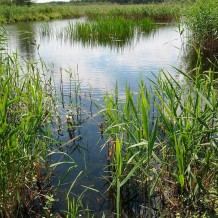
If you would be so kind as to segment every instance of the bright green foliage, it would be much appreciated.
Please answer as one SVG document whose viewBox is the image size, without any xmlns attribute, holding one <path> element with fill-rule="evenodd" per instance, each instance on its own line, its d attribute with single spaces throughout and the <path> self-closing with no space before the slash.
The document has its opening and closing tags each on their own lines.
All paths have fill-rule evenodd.
<svg viewBox="0 0 218 218">
<path fill-rule="evenodd" d="M 0 217 L 7 217 L 40 216 L 50 217 L 52 205 L 55 200 L 51 191 L 53 191 L 64 183 L 68 174 L 75 170 L 78 166 L 70 155 L 62 152 L 53 145 L 55 124 L 60 128 L 60 119 L 55 102 L 58 97 L 54 95 L 52 79 L 45 76 L 47 69 L 41 61 L 38 63 L 26 62 L 20 62 L 20 56 L 16 53 L 8 54 L 6 39 L 6 32 L 1 27 L 0 32 Z M 82 174 L 82 170 L 72 182 L 66 197 L 68 205 L 67 217 L 78 217 L 78 213 L 84 210 L 82 203 L 82 199 L 87 189 L 97 191 L 92 188 L 84 186 L 85 190 L 78 197 L 74 196 L 71 201 L 74 186 L 78 178 Z M 68 167 L 66 173 L 61 180 L 57 187 L 51 187 L 50 181 L 51 171 L 64 164 Z M 79 85 L 77 84 L 78 80 L 75 80 L 75 95 L 78 94 Z M 51 159 L 54 156 L 60 156 L 60 161 Z"/>
<path fill-rule="evenodd" d="M 137 96 L 133 95 L 127 85 L 125 99 L 119 99 L 117 90 L 114 95 L 105 95 L 105 110 L 102 111 L 107 128 L 105 133 L 109 136 L 109 141 L 115 141 L 123 151 L 116 149 L 116 153 L 111 157 L 111 174 L 112 178 L 111 185 L 114 186 L 117 182 L 117 201 L 122 201 L 122 186 L 131 187 L 137 182 L 138 192 L 144 188 L 148 191 L 140 194 L 147 196 L 148 200 L 156 193 L 164 199 L 165 205 L 175 208 L 170 212 L 178 213 L 183 217 L 204 213 L 206 214 L 215 213 L 217 206 L 218 195 L 217 190 L 218 179 L 217 175 L 218 171 L 218 150 L 217 146 L 218 128 L 218 109 L 217 96 L 218 92 L 217 88 L 218 82 L 213 71 L 209 71 L 202 75 L 199 73 L 201 68 L 197 67 L 195 71 L 195 77 L 193 78 L 178 69 L 175 69 L 184 76 L 185 83 L 179 83 L 172 77 L 164 72 L 160 77 L 156 78 L 158 82 L 153 82 L 153 88 L 148 90 L 141 80 Z M 167 206 L 161 213 L 167 213 Z M 119 170 L 119 166 L 122 166 L 122 175 Z M 191 207 L 193 212 L 190 215 Z M 121 138 L 118 142 L 117 138 Z"/>
<path fill-rule="evenodd" d="M 137 30 L 138 34 L 144 34 L 149 33 L 153 28 L 154 30 L 155 24 L 149 19 L 143 19 L 139 20 L 133 19 L 128 19 L 121 17 L 111 18 L 113 17 L 109 17 L 104 19 L 97 19 L 85 22 L 77 22 L 73 25 L 69 24 L 69 25 L 64 32 L 64 36 L 69 40 L 69 39 L 73 40 L 80 41 L 84 44 L 99 45 L 104 45 L 113 46 L 115 45 L 119 47 L 129 44 Z"/>
<path fill-rule="evenodd" d="M 36 199 L 40 202 L 40 191 L 43 182 L 40 172 L 45 166 L 45 162 L 48 152 L 49 141 L 48 139 L 49 133 L 47 124 L 50 118 L 51 104 L 51 94 L 48 87 L 44 86 L 40 76 L 39 71 L 33 64 L 29 63 L 25 70 L 19 63 L 17 54 L 8 55 L 4 49 L 1 54 L 0 65 L 0 206 L 0 217 L 17 217 L 18 213 L 22 213 L 22 210 L 28 210 L 33 207 Z M 5 36 L 2 33 L 0 40 Z M 4 46 L 2 41 L 0 45 Z"/>
<path fill-rule="evenodd" d="M 203 46 L 206 49 L 218 49 L 218 1 L 216 0 L 198 0 L 190 7 L 186 9 L 188 10 L 184 10 L 185 23 L 191 32 L 191 35 L 195 44 Z"/>
<path fill-rule="evenodd" d="M 136 5 L 130 5 L 104 4 L 98 4 L 76 5 L 72 4 L 68 3 L 69 4 L 58 5 L 52 4 L 36 4 L 29 6 L 11 6 L 1 5 L 0 10 L 0 23 L 6 23 L 24 21 L 44 20 L 57 19 L 69 18 L 82 17 L 86 16 L 90 18 L 93 18 L 105 16 L 117 16 L 121 17 L 134 18 L 143 18 L 148 17 L 153 18 L 157 20 L 171 20 L 176 18 L 179 16 L 182 5 L 180 4 L 162 4 L 154 5 L 156 4 Z"/>
</svg>

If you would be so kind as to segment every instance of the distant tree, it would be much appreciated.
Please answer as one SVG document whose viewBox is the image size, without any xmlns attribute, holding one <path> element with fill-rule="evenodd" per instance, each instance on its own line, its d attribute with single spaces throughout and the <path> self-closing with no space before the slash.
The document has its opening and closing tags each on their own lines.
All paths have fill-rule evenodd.
<svg viewBox="0 0 218 218">
<path fill-rule="evenodd" d="M 0 0 L 0 5 L 11 5 L 12 3 L 12 1 L 10 0 Z"/>
<path fill-rule="evenodd" d="M 31 5 L 32 4 L 34 0 L 0 0 L 0 5 Z"/>
<path fill-rule="evenodd" d="M 15 4 L 18 5 L 31 5 L 32 4 L 32 0 L 15 0 Z"/>
</svg>

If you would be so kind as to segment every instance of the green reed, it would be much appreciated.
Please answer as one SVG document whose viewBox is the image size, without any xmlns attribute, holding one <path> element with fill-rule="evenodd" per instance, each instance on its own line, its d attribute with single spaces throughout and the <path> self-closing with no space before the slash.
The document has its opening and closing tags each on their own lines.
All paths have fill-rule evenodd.
<svg viewBox="0 0 218 218">
<path fill-rule="evenodd" d="M 150 196 L 152 195 L 152 191 L 154 188 L 155 179 L 158 175 L 152 165 L 153 163 L 152 157 L 154 149 L 157 145 L 156 139 L 157 135 L 157 120 L 155 120 L 154 126 L 150 127 L 152 120 L 150 114 L 150 94 L 143 81 L 141 79 L 138 96 L 134 96 L 128 85 L 126 88 L 126 95 L 125 99 L 119 99 L 118 86 L 117 84 L 114 96 L 107 94 L 105 97 L 105 110 L 103 110 L 103 118 L 107 127 L 105 134 L 109 136 L 108 142 L 109 146 L 112 142 L 115 148 L 111 153 L 111 150 L 108 158 L 111 162 L 111 174 L 112 178 L 111 182 L 111 186 L 116 185 L 117 189 L 117 217 L 120 217 L 120 204 L 122 197 L 122 191 L 125 186 L 129 186 L 131 182 L 133 184 L 138 184 L 138 187 L 146 183 L 151 187 L 150 192 Z M 150 178 L 154 178 L 151 182 Z"/>
<path fill-rule="evenodd" d="M 218 16 L 217 18 L 218 5 L 217 0 L 212 0 L 206 1 L 202 0 L 198 0 L 189 8 L 185 9 L 183 13 L 184 19 L 184 21 L 190 31 L 190 33 L 191 43 L 198 48 L 200 47 L 202 52 L 205 53 L 217 53 L 218 49 Z"/>
<path fill-rule="evenodd" d="M 140 33 L 144 33 L 145 34 L 151 31 L 155 26 L 153 22 L 149 19 L 136 20 L 132 19 L 126 19 L 122 17 L 111 18 L 110 17 L 103 19 L 96 19 L 84 22 L 77 22 L 73 25 L 69 24 L 66 30 L 66 35 L 65 33 L 66 38 L 71 38 L 74 40 L 80 41 L 84 44 L 89 44 L 94 45 L 96 44 L 113 46 L 114 45 L 122 46 L 129 43 L 132 39 L 134 35 L 136 30 Z"/>
<path fill-rule="evenodd" d="M 48 37 L 52 38 L 55 37 L 60 38 L 67 41 L 74 42 L 80 42 L 84 45 L 93 45 L 91 46 L 99 45 L 112 47 L 123 48 L 125 45 L 130 44 L 134 37 L 135 36 L 139 37 L 142 35 L 146 36 L 153 30 L 155 30 L 156 26 L 154 22 L 149 18 L 139 19 L 119 17 L 105 17 L 104 19 L 96 18 L 95 19 L 71 22 L 69 22 L 67 26 L 63 28 L 57 29 L 53 28 L 47 23 L 39 26 L 39 32 L 41 37 Z"/>
<path fill-rule="evenodd" d="M 6 35 L 4 29 L 1 29 L 0 36 L 0 109 L 0 206 L 0 216 L 3 217 L 43 216 L 49 217 L 52 213 L 53 194 L 58 187 L 51 187 L 50 181 L 51 173 L 58 166 L 65 163 L 68 167 L 67 174 L 61 179 L 60 184 L 62 184 L 67 175 L 78 166 L 70 156 L 63 152 L 57 151 L 53 144 L 55 141 L 54 137 L 55 120 L 60 118 L 56 103 L 57 99 L 51 78 L 46 78 L 47 69 L 42 62 L 38 63 L 26 62 L 20 62 L 20 56 L 16 53 L 8 54 L 7 48 Z M 52 156 L 59 156 L 61 160 L 53 162 Z M 70 192 L 77 179 L 77 177 L 72 183 L 71 187 L 68 192 Z M 62 147 L 70 142 L 63 142 Z M 60 128 L 60 122 L 57 127 Z"/>
<path fill-rule="evenodd" d="M 16 216 L 23 211 L 27 210 L 34 206 L 35 199 L 41 200 L 40 190 L 43 189 L 43 179 L 40 170 L 47 167 L 45 162 L 47 153 L 47 147 L 50 143 L 48 138 L 50 132 L 47 124 L 50 120 L 50 111 L 52 110 L 51 93 L 46 87 L 49 83 L 43 83 L 39 72 L 33 64 L 29 63 L 26 69 L 22 68 L 18 61 L 18 54 L 8 55 L 4 53 L 0 63 L 0 85 L 1 89 L 0 94 L 0 147 L 1 151 L 0 170 L 0 201 L 1 207 L 0 212 L 1 216 Z"/>
<path fill-rule="evenodd" d="M 116 149 L 109 154 L 111 177 L 111 186 L 117 187 L 117 217 L 120 217 L 120 204 L 122 201 L 123 187 L 131 187 L 134 185 L 138 186 L 138 191 L 143 190 L 142 196 L 146 196 L 149 203 L 147 207 L 152 207 L 152 203 L 151 199 L 154 194 L 161 196 L 166 207 L 161 213 L 167 215 L 169 208 L 175 213 L 185 216 L 207 213 L 205 214 L 216 213 L 218 196 L 217 189 L 217 174 L 218 170 L 217 157 L 217 118 L 218 113 L 217 94 L 217 79 L 214 79 L 214 72 L 210 70 L 203 75 L 199 74 L 201 68 L 197 66 L 195 70 L 195 77 L 192 77 L 178 69 L 175 69 L 184 76 L 185 83 L 180 83 L 171 76 L 165 72 L 153 82 L 153 88 L 147 89 L 141 79 L 138 94 L 134 96 L 127 85 L 125 99 L 118 99 L 118 86 L 114 95 L 105 95 L 105 110 L 102 111 L 104 120 L 107 127 L 105 133 L 109 138 L 108 143 L 115 142 L 121 149 Z M 151 103 L 156 106 L 151 108 Z M 122 171 L 118 170 L 122 167 Z"/>
<path fill-rule="evenodd" d="M 153 18 L 157 20 L 171 20 L 177 18 L 183 5 L 179 4 L 154 4 L 132 5 L 104 4 L 73 4 L 67 3 L 62 5 L 48 4 L 34 4 L 30 6 L 17 6 L 13 5 L 9 6 L 5 5 L 1 5 L 0 10 L 0 23 L 8 23 L 24 21 L 47 20 L 55 19 L 74 18 L 82 17 L 87 16 L 85 17 L 93 18 L 105 16 L 116 16 L 140 18 L 144 18 L 149 17 Z"/>
</svg>

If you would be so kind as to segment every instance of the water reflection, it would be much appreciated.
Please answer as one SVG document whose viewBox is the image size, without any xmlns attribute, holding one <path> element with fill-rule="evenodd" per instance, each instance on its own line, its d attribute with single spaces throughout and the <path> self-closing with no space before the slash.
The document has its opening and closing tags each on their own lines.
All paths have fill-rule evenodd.
<svg viewBox="0 0 218 218">
<path fill-rule="evenodd" d="M 158 74 L 161 68 L 172 71 L 171 66 L 179 67 L 180 63 L 179 57 L 180 55 L 181 41 L 175 26 L 161 26 L 155 31 L 145 37 L 143 36 L 136 36 L 132 39 L 131 44 L 126 46 L 121 50 L 117 49 L 113 50 L 109 47 L 98 45 L 93 45 L 91 46 L 85 45 L 81 42 L 74 42 L 74 43 L 55 37 L 43 37 L 38 31 L 40 25 L 46 24 L 42 22 L 34 22 L 36 23 L 19 24 L 8 26 L 10 37 L 10 45 L 12 50 L 15 50 L 18 46 L 18 51 L 25 57 L 36 57 L 38 52 L 47 65 L 54 65 L 55 82 L 58 84 L 60 80 L 60 66 L 64 69 L 70 69 L 74 72 L 78 72 L 82 83 L 81 85 L 87 93 L 92 89 L 93 93 L 96 97 L 102 96 L 106 90 L 112 90 L 117 79 L 119 83 L 120 91 L 124 91 L 125 84 L 131 82 L 131 86 L 134 87 L 139 86 L 137 81 L 141 73 L 149 78 L 153 78 L 151 72 Z M 39 47 L 32 45 L 22 45 L 27 41 L 22 36 L 18 37 L 21 30 L 25 31 L 30 29 L 30 25 L 34 38 L 36 43 Z M 49 25 L 57 29 L 66 28 L 69 23 L 68 19 L 65 21 L 52 21 Z M 63 72 L 63 79 L 64 83 L 69 83 L 67 72 Z"/>
<path fill-rule="evenodd" d="M 183 58 L 185 65 L 185 67 L 189 73 L 190 71 L 192 76 L 195 68 L 198 67 L 199 67 L 202 73 L 211 69 L 212 70 L 215 72 L 218 70 L 218 46 L 212 51 L 207 51 L 209 50 L 203 49 L 201 50 L 189 45 L 187 45 L 184 54 Z M 214 45 L 218 44 L 218 40 L 213 42 L 216 44 Z M 216 78 L 218 75 L 215 75 Z"/>
<path fill-rule="evenodd" d="M 75 44 L 80 43 L 84 47 L 90 46 L 91 47 L 100 46 L 107 47 L 118 52 L 124 50 L 125 48 L 134 46 L 138 41 L 139 38 L 143 36 L 144 38 L 155 32 L 156 26 L 153 22 L 147 19 L 143 20 L 138 20 L 119 18 L 111 18 L 95 20 L 86 20 L 85 18 L 76 20 L 70 21 L 65 25 L 58 27 L 49 22 L 42 23 L 39 27 L 38 31 L 41 39 L 54 39 L 75 45 Z"/>
<path fill-rule="evenodd" d="M 75 187 L 75 192 L 80 194 L 82 189 L 81 184 L 88 186 L 93 186 L 100 191 L 98 193 L 88 192 L 84 199 L 89 204 L 89 208 L 102 215 L 102 211 L 110 211 L 114 205 L 113 198 L 113 191 L 105 193 L 108 187 L 107 183 L 104 179 L 100 179 L 104 174 L 103 169 L 107 164 L 108 153 L 106 149 L 102 149 L 101 145 L 105 143 L 106 139 L 101 136 L 99 127 L 101 120 L 99 116 L 94 116 L 97 111 L 95 104 L 101 105 L 105 91 L 111 92 L 114 88 L 118 80 L 120 97 L 125 94 L 125 87 L 128 82 L 133 90 L 137 89 L 140 76 L 151 78 L 155 75 L 159 74 L 161 68 L 172 71 L 171 66 L 180 67 L 180 62 L 179 57 L 180 53 L 181 41 L 175 26 L 165 25 L 161 25 L 156 31 L 146 35 L 136 35 L 130 40 L 122 45 L 111 44 L 83 42 L 79 40 L 72 41 L 65 38 L 63 32 L 58 30 L 67 28 L 69 24 L 69 20 L 64 21 L 52 21 L 48 23 L 43 22 L 27 23 L 23 23 L 7 26 L 10 35 L 9 39 L 11 51 L 18 50 L 25 59 L 37 59 L 38 52 L 47 65 L 53 65 L 53 77 L 56 88 L 57 100 L 57 110 L 59 115 L 53 127 L 57 137 L 54 145 L 55 149 L 66 153 L 80 166 L 79 170 L 84 170 L 85 174 L 80 177 Z M 65 195 L 78 173 L 78 171 L 68 172 L 68 167 L 60 165 L 56 170 L 53 179 L 52 184 L 57 185 L 62 179 L 64 175 L 68 174 L 68 179 L 63 184 L 57 195 L 59 199 L 64 199 Z M 66 209 L 66 202 L 60 200 L 57 211 Z M 60 155 L 52 155 L 52 161 L 62 160 Z M 59 31 L 57 35 L 51 34 L 50 27 Z M 25 39 L 30 31 L 34 32 L 30 36 L 29 40 Z M 38 31 L 45 25 L 43 34 Z M 124 200 L 124 204 L 129 205 L 134 204 L 130 202 L 127 204 Z M 73 77 L 76 72 L 77 78 Z M 26 34 L 19 34 L 24 31 Z M 145 83 L 149 84 L 148 79 Z M 137 198 L 141 201 L 141 197 Z"/>
<path fill-rule="evenodd" d="M 31 60 L 35 58 L 37 48 L 36 43 L 35 36 L 35 32 L 34 25 L 33 25 L 30 23 L 19 23 L 13 26 L 8 26 L 7 29 L 8 30 L 10 35 L 9 34 L 10 39 L 9 44 L 10 42 L 10 48 L 13 47 L 11 44 L 16 44 L 16 48 L 22 55 L 27 60 Z"/>
</svg>

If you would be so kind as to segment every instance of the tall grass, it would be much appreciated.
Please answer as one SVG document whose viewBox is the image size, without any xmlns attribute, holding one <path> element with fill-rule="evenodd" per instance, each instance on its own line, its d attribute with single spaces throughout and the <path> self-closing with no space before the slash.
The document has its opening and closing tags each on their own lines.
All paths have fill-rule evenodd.
<svg viewBox="0 0 218 218">
<path fill-rule="evenodd" d="M 80 41 L 84 44 L 99 45 L 103 45 L 116 46 L 121 47 L 129 43 L 130 43 L 137 31 L 138 35 L 143 34 L 147 34 L 152 31 L 155 27 L 154 23 L 149 19 L 143 19 L 139 20 L 133 19 L 126 19 L 121 17 L 111 18 L 110 17 L 103 19 L 97 19 L 89 21 L 83 22 L 77 22 L 74 24 L 69 24 L 65 31 L 65 38 L 74 41 Z"/>
<path fill-rule="evenodd" d="M 206 1 L 202 0 L 198 0 L 190 8 L 186 8 L 183 12 L 183 20 L 188 29 L 189 45 L 187 49 L 187 60 L 194 60 L 194 65 L 198 57 L 196 57 L 196 49 L 200 49 L 201 55 L 204 60 L 205 69 L 207 70 L 212 62 L 216 70 L 217 69 L 218 59 L 217 60 L 218 44 L 218 19 L 217 14 L 218 8 L 218 4 L 216 0 L 212 0 Z M 207 58 L 210 61 L 206 61 Z"/>
<path fill-rule="evenodd" d="M 0 112 L 0 147 L 1 151 L 0 166 L 0 203 L 1 207 L 0 212 L 2 217 L 6 216 L 9 217 L 17 216 L 21 213 L 32 209 L 36 206 L 38 200 L 40 207 L 44 202 L 44 196 L 43 192 L 44 186 L 47 182 L 45 178 L 50 176 L 41 174 L 41 169 L 46 168 L 47 149 L 49 144 L 49 129 L 47 124 L 50 119 L 50 113 L 52 105 L 49 88 L 42 82 L 40 74 L 33 64 L 28 64 L 27 69 L 23 69 L 18 62 L 18 58 L 17 54 L 10 55 L 4 54 L 0 63 Z"/>
<path fill-rule="evenodd" d="M 105 110 L 103 110 L 103 117 L 107 128 L 105 133 L 109 138 L 109 142 L 114 140 L 116 148 L 113 153 L 110 151 L 111 179 L 111 186 L 117 187 L 117 217 L 119 217 L 121 212 L 120 206 L 125 208 L 125 195 L 127 195 L 128 187 L 134 188 L 134 194 L 144 197 L 143 202 L 147 209 L 144 213 L 151 216 L 153 212 L 152 208 L 156 207 L 160 214 L 170 216 L 171 213 L 178 214 L 183 217 L 206 214 L 208 215 L 217 214 L 218 187 L 217 140 L 218 135 L 217 126 L 218 111 L 217 96 L 217 79 L 214 79 L 214 71 L 209 71 L 202 75 L 200 73 L 200 68 L 197 66 L 194 79 L 188 74 L 177 69 L 176 70 L 184 76 L 186 83 L 180 83 L 171 76 L 165 72 L 153 82 L 153 88 L 147 89 L 142 81 L 140 82 L 138 94 L 134 96 L 127 85 L 125 99 L 119 99 L 117 90 L 113 95 L 105 95 Z M 162 199 L 158 209 L 154 204 L 158 197 L 154 196 L 158 196 Z M 164 203 L 165 207 L 161 208 Z"/>
<path fill-rule="evenodd" d="M 78 166 L 70 156 L 63 152 L 57 151 L 53 144 L 55 140 L 54 132 L 55 120 L 60 118 L 56 103 L 57 97 L 55 93 L 51 78 L 46 75 L 47 69 L 44 65 L 38 65 L 37 63 L 25 62 L 20 63 L 20 56 L 16 53 L 8 54 L 5 31 L 1 28 L 0 37 L 0 131 L 0 217 L 18 217 L 31 216 L 35 217 L 42 216 L 49 217 L 52 213 L 52 206 L 54 199 L 54 192 L 57 187 L 52 187 L 50 179 L 56 167 L 62 164 L 68 164 L 67 172 L 61 180 L 62 182 L 66 179 L 68 174 Z M 76 182 L 77 178 L 72 181 L 71 187 L 68 192 L 68 196 L 71 191 L 73 186 Z M 62 142 L 62 147 L 68 143 Z M 80 195 L 79 202 L 83 199 Z M 70 201 L 67 195 L 66 201 Z M 69 211 L 73 210 L 70 205 Z M 56 159 L 60 156 L 60 161 Z"/>
<path fill-rule="evenodd" d="M 218 5 L 216 0 L 211 0 L 207 1 L 201 0 L 199 0 L 194 4 L 191 7 L 184 11 L 185 21 L 186 24 L 190 30 L 192 35 L 193 39 L 194 42 L 200 44 L 201 46 L 205 46 L 205 49 L 213 49 L 214 46 L 216 46 L 215 41 L 215 39 L 217 44 L 218 32 L 217 34 L 218 26 L 218 19 L 217 17 Z"/>
<path fill-rule="evenodd" d="M 107 4 L 85 4 L 79 5 L 67 3 L 62 5 L 48 4 L 35 4 L 31 6 L 11 6 L 1 5 L 0 10 L 0 23 L 10 23 L 24 21 L 46 20 L 55 19 L 73 18 L 80 17 L 86 17 L 93 18 L 105 16 L 119 16 L 126 17 L 143 18 L 148 17 L 153 18 L 159 20 L 171 20 L 176 18 L 180 12 L 182 5 L 180 4 L 157 4 L 135 5 L 129 5 Z"/>
</svg>

